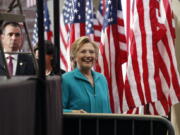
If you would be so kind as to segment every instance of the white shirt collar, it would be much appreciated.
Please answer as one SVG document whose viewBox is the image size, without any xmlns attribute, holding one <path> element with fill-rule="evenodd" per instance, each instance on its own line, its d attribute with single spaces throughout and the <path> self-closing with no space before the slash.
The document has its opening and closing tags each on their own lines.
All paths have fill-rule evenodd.
<svg viewBox="0 0 180 135">
<path fill-rule="evenodd" d="M 11 55 L 11 58 L 12 56 L 14 60 L 17 60 L 18 55 L 16 54 L 6 54 L 5 52 L 5 58 L 6 58 Z"/>
</svg>

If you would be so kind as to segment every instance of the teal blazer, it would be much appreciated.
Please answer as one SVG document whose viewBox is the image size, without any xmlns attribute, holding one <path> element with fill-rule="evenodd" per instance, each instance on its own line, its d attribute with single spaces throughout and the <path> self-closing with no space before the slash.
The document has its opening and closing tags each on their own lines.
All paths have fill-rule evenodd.
<svg viewBox="0 0 180 135">
<path fill-rule="evenodd" d="M 77 68 L 70 72 L 68 72 L 62 75 L 62 81 L 61 85 L 62 89 L 62 96 L 63 108 L 63 112 L 70 112 L 73 110 L 78 110 L 82 109 L 90 113 L 111 113 L 110 105 L 109 100 L 108 87 L 106 79 L 103 75 L 97 72 L 91 70 L 92 75 L 94 80 L 94 87 L 90 84 L 86 77 L 77 69 Z"/>
</svg>

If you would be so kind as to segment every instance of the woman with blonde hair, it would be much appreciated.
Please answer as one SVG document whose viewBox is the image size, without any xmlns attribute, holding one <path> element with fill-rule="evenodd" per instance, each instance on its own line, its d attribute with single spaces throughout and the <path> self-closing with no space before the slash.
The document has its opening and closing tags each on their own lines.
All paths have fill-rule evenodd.
<svg viewBox="0 0 180 135">
<path fill-rule="evenodd" d="M 62 88 L 63 110 L 65 112 L 86 113 L 86 112 L 91 113 L 111 113 L 110 105 L 109 102 L 109 98 L 107 82 L 105 77 L 101 74 L 92 70 L 92 68 L 94 65 L 98 57 L 99 48 L 98 47 L 95 43 L 90 40 L 87 36 L 83 36 L 83 37 L 78 38 L 72 45 L 70 49 L 71 60 L 73 61 L 73 71 L 63 74 L 62 78 L 62 82 L 61 84 Z"/>
</svg>

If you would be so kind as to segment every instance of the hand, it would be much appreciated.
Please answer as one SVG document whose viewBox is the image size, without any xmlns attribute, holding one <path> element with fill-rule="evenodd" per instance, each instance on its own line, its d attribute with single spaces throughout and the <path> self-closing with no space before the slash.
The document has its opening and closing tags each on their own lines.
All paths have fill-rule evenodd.
<svg viewBox="0 0 180 135">
<path fill-rule="evenodd" d="M 82 109 L 78 110 L 72 110 L 72 113 L 88 113 Z"/>
</svg>

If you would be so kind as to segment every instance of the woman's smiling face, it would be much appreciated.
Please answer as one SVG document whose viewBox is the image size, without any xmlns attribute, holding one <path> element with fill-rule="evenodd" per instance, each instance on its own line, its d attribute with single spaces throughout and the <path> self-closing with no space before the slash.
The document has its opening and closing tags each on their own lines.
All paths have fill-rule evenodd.
<svg viewBox="0 0 180 135">
<path fill-rule="evenodd" d="M 85 43 L 85 44 L 81 46 L 77 52 L 76 57 L 75 55 L 75 60 L 77 64 L 77 67 L 80 69 L 90 70 L 94 65 L 96 60 L 96 56 L 95 49 L 91 43 Z"/>
</svg>

